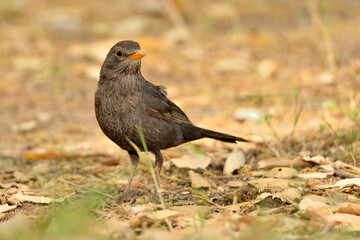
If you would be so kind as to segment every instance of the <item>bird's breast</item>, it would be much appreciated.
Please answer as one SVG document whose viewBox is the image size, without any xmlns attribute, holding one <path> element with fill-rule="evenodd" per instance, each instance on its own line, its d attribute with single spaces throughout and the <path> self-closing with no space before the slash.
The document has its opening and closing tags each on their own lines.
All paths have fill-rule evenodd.
<svg viewBox="0 0 360 240">
<path fill-rule="evenodd" d="M 121 147 L 126 149 L 128 144 L 125 136 L 138 136 L 138 132 L 133 132 L 137 130 L 135 126 L 139 124 L 141 120 L 140 117 L 142 111 L 140 102 L 140 96 L 136 92 L 133 94 L 124 94 L 120 89 L 112 88 L 103 88 L 99 87 L 95 94 L 95 107 L 96 117 L 99 124 L 102 130 L 110 139 L 116 143 Z"/>
</svg>

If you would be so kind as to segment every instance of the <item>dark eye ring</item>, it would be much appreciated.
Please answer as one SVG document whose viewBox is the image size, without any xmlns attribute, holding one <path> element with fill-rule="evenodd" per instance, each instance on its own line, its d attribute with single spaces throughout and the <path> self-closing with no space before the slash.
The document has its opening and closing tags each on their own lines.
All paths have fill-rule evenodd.
<svg viewBox="0 0 360 240">
<path fill-rule="evenodd" d="M 116 54 L 118 57 L 122 57 L 123 55 L 123 53 L 120 49 L 116 49 Z"/>
</svg>

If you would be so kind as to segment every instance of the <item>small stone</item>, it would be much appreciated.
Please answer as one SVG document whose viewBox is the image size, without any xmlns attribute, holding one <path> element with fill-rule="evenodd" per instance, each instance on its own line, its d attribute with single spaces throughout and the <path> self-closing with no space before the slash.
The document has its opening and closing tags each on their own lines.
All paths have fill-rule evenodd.
<svg viewBox="0 0 360 240">
<path fill-rule="evenodd" d="M 238 108 L 234 114 L 234 118 L 238 120 L 249 120 L 258 122 L 262 120 L 263 118 L 263 117 L 260 111 L 256 109 L 250 108 Z"/>
</svg>

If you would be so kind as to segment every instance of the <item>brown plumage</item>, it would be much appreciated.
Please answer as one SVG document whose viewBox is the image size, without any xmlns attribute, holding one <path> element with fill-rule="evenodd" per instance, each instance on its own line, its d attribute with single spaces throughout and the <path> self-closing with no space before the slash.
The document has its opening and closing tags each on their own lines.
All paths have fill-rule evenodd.
<svg viewBox="0 0 360 240">
<path fill-rule="evenodd" d="M 183 111 L 175 104 L 167 98 L 164 86 L 156 86 L 146 80 L 141 73 L 141 58 L 145 56 L 145 53 L 141 51 L 140 46 L 137 42 L 131 41 L 121 41 L 112 47 L 107 55 L 100 72 L 100 77 L 97 90 L 95 94 L 95 110 L 98 123 L 105 135 L 120 147 L 128 152 L 133 166 L 130 178 L 127 186 L 124 192 L 123 199 L 125 198 L 132 180 L 137 165 L 139 160 L 139 156 L 127 139 L 128 138 L 142 150 L 143 149 L 137 126 L 140 125 L 143 131 L 148 150 L 154 153 L 156 158 L 155 164 L 156 168 L 156 174 L 158 182 L 163 160 L 160 150 L 176 146 L 194 140 L 206 137 L 233 143 L 237 141 L 248 141 L 242 138 L 201 128 L 194 126 Z"/>
</svg>

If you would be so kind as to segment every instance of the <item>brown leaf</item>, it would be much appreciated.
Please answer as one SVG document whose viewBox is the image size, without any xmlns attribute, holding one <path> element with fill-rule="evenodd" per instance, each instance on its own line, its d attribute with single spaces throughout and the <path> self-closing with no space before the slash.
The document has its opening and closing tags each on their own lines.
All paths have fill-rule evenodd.
<svg viewBox="0 0 360 240">
<path fill-rule="evenodd" d="M 328 189 L 336 187 L 333 185 L 335 184 L 318 184 L 310 186 L 311 189 L 320 189 L 318 190 L 323 189 Z"/>
<path fill-rule="evenodd" d="M 353 230 L 358 231 L 360 230 L 360 216 L 350 214 L 342 213 L 336 213 L 327 217 L 327 220 L 329 224 L 336 225 L 340 225 L 349 227 Z"/>
<path fill-rule="evenodd" d="M 293 185 L 303 185 L 306 183 L 303 181 L 301 181 L 289 179 L 266 178 L 258 178 L 260 179 L 256 179 L 248 181 L 248 184 L 254 186 L 259 189 L 260 192 L 263 192 L 265 190 L 269 190 L 272 192 L 282 191 L 288 188 L 290 183 Z"/>
<path fill-rule="evenodd" d="M 263 168 L 283 167 L 303 167 L 312 166 L 312 164 L 308 162 L 302 160 L 301 157 L 297 157 L 291 160 L 287 158 L 271 158 L 260 160 L 258 163 L 258 168 L 262 169 Z"/>
<path fill-rule="evenodd" d="M 9 182 L 11 183 L 0 183 L 1 188 L 7 189 L 10 188 L 15 187 L 22 190 L 25 190 L 29 189 L 29 185 L 28 187 L 27 185 L 14 182 Z"/>
<path fill-rule="evenodd" d="M 173 159 L 171 161 L 175 166 L 179 168 L 183 168 L 194 169 L 194 170 L 199 168 L 204 169 L 210 164 L 211 160 L 211 158 L 209 157 L 197 154 L 185 154 L 185 155 L 179 158 Z"/>
<path fill-rule="evenodd" d="M 301 190 L 299 188 L 295 188 L 291 187 L 287 189 L 286 190 L 275 193 L 275 196 L 281 199 L 283 202 L 294 203 L 294 201 L 300 198 L 301 196 Z"/>
<path fill-rule="evenodd" d="M 259 195 L 256 199 L 257 200 L 262 200 L 266 198 L 270 197 L 273 199 L 279 198 L 282 202 L 287 203 L 294 203 L 295 200 L 301 197 L 301 192 L 299 189 L 295 188 L 289 188 L 282 191 L 272 194 L 266 192 Z"/>
<path fill-rule="evenodd" d="M 14 205 L 8 205 L 7 203 L 5 204 L 0 205 L 0 213 L 2 213 L 7 212 L 16 208 L 18 206 Z"/>
<path fill-rule="evenodd" d="M 18 192 L 10 197 L 10 199 L 21 202 L 29 202 L 36 203 L 47 204 L 51 203 L 53 199 L 48 197 L 40 196 L 36 196 L 24 195 L 20 192 Z"/>
<path fill-rule="evenodd" d="M 294 167 L 310 167 L 314 165 L 313 163 L 309 162 L 303 160 L 301 156 L 298 156 L 296 157 L 291 160 L 291 165 L 289 166 Z"/>
<path fill-rule="evenodd" d="M 169 209 L 166 209 L 162 210 L 154 211 L 147 215 L 150 218 L 154 220 L 163 220 L 169 218 L 176 217 L 181 215 L 181 212 L 174 210 Z"/>
<path fill-rule="evenodd" d="M 139 213 L 140 212 L 146 211 L 153 210 L 153 207 L 148 205 L 139 205 L 131 207 L 131 212 L 135 215 Z"/>
<path fill-rule="evenodd" d="M 202 188 L 200 187 L 210 188 L 211 186 L 209 182 L 199 174 L 194 172 L 195 171 L 190 170 L 189 173 L 190 178 L 191 182 L 192 188 Z"/>
<path fill-rule="evenodd" d="M 312 172 L 310 173 L 306 173 L 298 174 L 297 176 L 304 179 L 315 178 L 325 178 L 330 175 L 332 175 L 332 174 L 320 172 Z"/>
<path fill-rule="evenodd" d="M 331 164 L 330 160 L 328 158 L 321 155 L 317 155 L 312 157 L 311 158 L 309 152 L 301 152 L 300 155 L 301 155 L 303 160 L 309 162 L 314 163 L 320 165 L 326 165 Z"/>
<path fill-rule="evenodd" d="M 360 175 L 360 168 L 357 167 L 343 162 L 339 160 L 337 161 L 336 161 L 334 165 L 335 165 L 335 168 L 344 170 L 353 174 Z"/>
<path fill-rule="evenodd" d="M 342 188 L 355 186 L 360 187 L 360 178 L 352 178 L 350 179 L 346 179 L 340 180 L 335 183 L 335 186 L 340 187 L 342 190 Z"/>
<path fill-rule="evenodd" d="M 357 215 L 360 215 L 360 204 L 352 203 L 344 203 L 338 210 L 337 212 L 340 213 L 345 213 Z"/>
<path fill-rule="evenodd" d="M 280 178 L 286 179 L 290 178 L 294 176 L 296 176 L 297 172 L 296 169 L 284 167 L 276 167 L 267 172 L 265 176 L 269 177 Z"/>
<path fill-rule="evenodd" d="M 326 214 L 322 213 L 320 210 L 314 209 L 311 208 L 311 209 L 302 210 L 298 212 L 297 211 L 297 215 L 306 219 L 310 219 L 318 221 L 320 220 L 324 221 L 325 217 L 329 215 L 330 215 L 330 213 Z"/>
<path fill-rule="evenodd" d="M 258 168 L 262 169 L 263 168 L 283 167 L 286 167 L 290 165 L 290 160 L 287 158 L 270 158 L 268 159 L 260 160 L 258 163 Z"/>
<path fill-rule="evenodd" d="M 326 203 L 327 199 L 327 198 L 319 196 L 314 195 L 310 195 L 303 198 L 299 204 L 299 208 L 300 210 L 315 209 L 323 208 L 327 208 L 330 206 Z"/>
<path fill-rule="evenodd" d="M 328 204 L 327 203 L 328 199 L 325 197 L 314 195 L 310 195 L 305 197 L 304 197 L 299 204 L 299 209 L 301 210 L 297 213 L 301 216 L 308 219 L 321 219 L 323 220 L 333 213 L 337 208 L 336 206 L 332 206 Z"/>
</svg>

